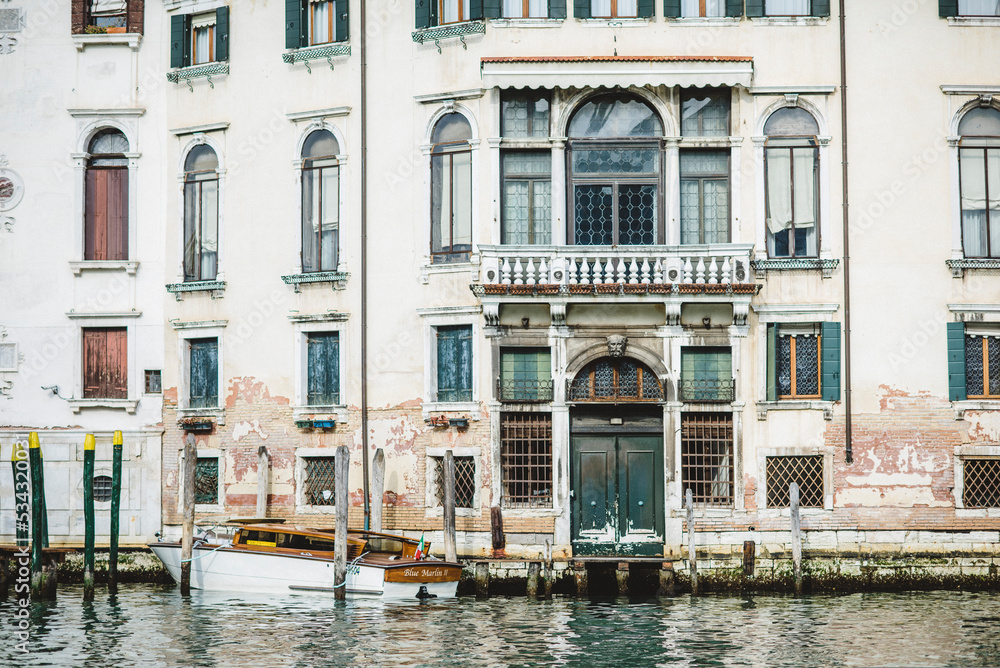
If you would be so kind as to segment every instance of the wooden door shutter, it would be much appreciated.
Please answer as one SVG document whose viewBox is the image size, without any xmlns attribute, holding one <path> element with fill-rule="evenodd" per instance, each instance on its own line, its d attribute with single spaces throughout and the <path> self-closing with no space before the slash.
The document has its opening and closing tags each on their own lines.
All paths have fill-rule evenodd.
<svg viewBox="0 0 1000 668">
<path fill-rule="evenodd" d="M 726 16 L 738 18 L 742 16 L 743 12 L 743 0 L 726 0 Z"/>
<path fill-rule="evenodd" d="M 772 323 L 767 325 L 766 344 L 766 401 L 777 401 L 777 360 L 776 356 L 777 342 L 777 324 Z"/>
<path fill-rule="evenodd" d="M 681 15 L 681 0 L 664 0 L 663 6 L 664 18 L 679 18 Z"/>
<path fill-rule="evenodd" d="M 335 405 L 340 403 L 339 390 L 339 333 L 335 332 L 309 334 L 307 342 L 307 404 L 312 406 L 329 405 Z"/>
<path fill-rule="evenodd" d="M 128 260 L 128 169 L 123 167 L 104 170 L 107 175 L 107 234 L 105 260 L 122 261 Z"/>
<path fill-rule="evenodd" d="M 189 404 L 191 408 L 210 407 L 216 407 L 218 403 L 218 348 L 217 339 L 195 339 L 190 341 L 190 368 L 189 391 Z"/>
<path fill-rule="evenodd" d="M 222 6 L 217 8 L 216 12 L 215 51 L 216 61 L 225 61 L 229 59 L 229 17 L 230 11 L 228 6 Z"/>
<path fill-rule="evenodd" d="M 127 364 L 127 330 L 123 328 L 107 330 L 106 366 L 105 383 L 106 397 L 114 399 L 128 399 Z"/>
<path fill-rule="evenodd" d="M 418 29 L 428 28 L 437 24 L 437 0 L 415 0 L 415 27 Z"/>
<path fill-rule="evenodd" d="M 349 36 L 349 4 L 348 0 L 336 0 L 335 5 L 336 18 L 335 19 L 336 30 L 335 41 L 340 42 L 348 40 Z"/>
<path fill-rule="evenodd" d="M 85 33 L 87 21 L 87 8 L 86 4 L 87 0 L 72 0 L 71 7 L 71 30 L 72 34 L 81 34 Z"/>
<path fill-rule="evenodd" d="M 85 233 L 85 260 L 100 260 L 123 261 L 128 259 L 128 168 L 88 168 L 86 176 Z"/>
<path fill-rule="evenodd" d="M 285 0 L 285 45 L 286 49 L 296 49 L 307 45 L 308 41 L 306 32 L 308 24 L 308 20 L 306 12 L 306 0 Z"/>
<path fill-rule="evenodd" d="M 947 339 L 949 401 L 963 401 L 967 399 L 966 376 L 965 335 L 965 327 L 963 322 L 948 322 L 946 331 Z"/>
<path fill-rule="evenodd" d="M 83 374 L 84 398 L 128 399 L 127 368 L 127 328 L 94 328 L 83 330 Z"/>
<path fill-rule="evenodd" d="M 437 401 L 472 401 L 472 365 L 471 326 L 446 326 L 437 329 Z"/>
<path fill-rule="evenodd" d="M 654 16 L 654 0 L 638 0 L 637 5 L 637 16 L 640 18 L 650 18 Z"/>
<path fill-rule="evenodd" d="M 567 15 L 566 6 L 566 0 L 549 0 L 548 5 L 548 18 L 558 18 L 565 19 Z"/>
<path fill-rule="evenodd" d="M 840 373 L 841 335 L 839 323 L 823 322 L 821 326 L 821 392 L 823 401 L 838 401 L 840 397 Z"/>
<path fill-rule="evenodd" d="M 746 0 L 745 8 L 747 17 L 764 17 L 764 0 Z"/>
<path fill-rule="evenodd" d="M 815 17 L 826 17 L 830 16 L 830 0 L 812 0 L 811 5 L 811 15 Z"/>
<path fill-rule="evenodd" d="M 105 260 L 104 253 L 107 226 L 106 217 L 106 208 L 107 193 L 106 170 L 94 169 L 88 169 L 86 173 L 85 214 L 85 260 Z"/>
<path fill-rule="evenodd" d="M 83 398 L 97 398 L 102 396 L 103 380 L 102 376 L 105 341 L 104 331 L 95 329 L 83 329 Z"/>
<path fill-rule="evenodd" d="M 170 68 L 179 68 L 189 66 L 191 61 L 190 20 L 190 15 L 175 15 L 171 17 L 171 41 Z"/>
<path fill-rule="evenodd" d="M 939 16 L 943 18 L 953 17 L 958 15 L 958 0 L 939 0 Z"/>
<path fill-rule="evenodd" d="M 127 33 L 142 34 L 144 27 L 144 0 L 128 0 L 127 5 L 127 12 L 126 17 Z"/>
<path fill-rule="evenodd" d="M 591 5 L 591 0 L 574 0 L 574 16 L 578 19 L 585 19 L 592 18 Z"/>
<path fill-rule="evenodd" d="M 468 0 L 469 4 L 469 20 L 482 20 L 484 17 L 484 0 Z"/>
</svg>

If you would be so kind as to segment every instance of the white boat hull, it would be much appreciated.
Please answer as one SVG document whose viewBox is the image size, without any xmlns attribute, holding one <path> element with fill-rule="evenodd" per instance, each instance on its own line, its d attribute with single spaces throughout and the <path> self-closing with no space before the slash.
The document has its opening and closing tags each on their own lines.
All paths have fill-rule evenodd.
<svg viewBox="0 0 1000 668">
<path fill-rule="evenodd" d="M 334 593 L 334 562 L 328 559 L 280 555 L 211 546 L 200 546 L 193 549 L 190 584 L 192 588 L 213 591 L 229 591 L 247 593 L 285 593 L 302 592 Z M 346 593 L 350 596 L 378 596 L 397 599 L 428 597 L 455 597 L 458 582 L 385 582 L 386 569 L 361 563 L 348 566 Z M 181 550 L 178 544 L 165 543 L 149 545 L 175 581 L 180 582 L 181 562 Z"/>
</svg>

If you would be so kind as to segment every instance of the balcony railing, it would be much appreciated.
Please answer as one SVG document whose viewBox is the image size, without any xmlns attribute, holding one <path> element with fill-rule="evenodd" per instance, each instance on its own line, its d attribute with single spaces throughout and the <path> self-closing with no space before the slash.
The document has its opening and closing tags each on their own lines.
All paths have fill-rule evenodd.
<svg viewBox="0 0 1000 668">
<path fill-rule="evenodd" d="M 727 379 L 686 379 L 682 378 L 679 382 L 680 401 L 687 402 L 716 403 L 731 403 L 735 398 L 735 380 L 731 378 Z"/>
<path fill-rule="evenodd" d="M 553 381 L 549 379 L 497 379 L 497 395 L 499 401 L 513 403 L 532 403 L 553 401 Z"/>
<path fill-rule="evenodd" d="M 717 245 L 616 247 L 563 246 L 481 246 L 481 283 L 499 285 L 645 285 L 686 284 L 729 285 L 750 283 L 749 270 L 753 246 L 749 244 L 721 244 Z"/>
</svg>

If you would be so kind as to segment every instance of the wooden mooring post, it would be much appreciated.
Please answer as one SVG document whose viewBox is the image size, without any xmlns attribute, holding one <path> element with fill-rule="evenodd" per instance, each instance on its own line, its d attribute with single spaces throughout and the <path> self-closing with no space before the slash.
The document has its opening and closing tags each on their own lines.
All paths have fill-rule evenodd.
<svg viewBox="0 0 1000 668">
<path fill-rule="evenodd" d="M 477 597 L 487 597 L 489 593 L 490 569 L 490 564 L 487 562 L 476 562 L 475 569 L 476 591 Z"/>
<path fill-rule="evenodd" d="M 371 530 L 377 532 L 382 531 L 382 518 L 384 495 L 385 461 L 384 452 L 382 448 L 378 448 L 375 452 L 372 469 L 371 494 Z"/>
<path fill-rule="evenodd" d="M 528 562 L 527 589 L 526 595 L 530 598 L 538 598 L 540 585 L 541 562 L 536 561 Z"/>
<path fill-rule="evenodd" d="M 790 499 L 791 530 L 792 544 L 792 551 L 794 582 L 795 593 L 801 596 L 803 589 L 802 564 L 801 526 L 799 508 L 799 489 L 797 483 L 792 482 L 789 489 Z"/>
<path fill-rule="evenodd" d="M 43 470 L 43 466 L 40 443 L 37 432 L 29 432 L 29 461 L 31 472 L 32 517 L 31 524 L 32 535 L 31 548 L 31 596 L 37 599 L 56 599 L 56 572 L 44 563 L 43 550 L 46 544 L 45 533 L 47 529 Z"/>
<path fill-rule="evenodd" d="M 182 528 L 181 579 L 180 583 L 182 596 L 190 596 L 190 582 L 195 512 L 195 488 L 197 457 L 195 438 L 193 434 L 187 434 L 185 441 L 183 464 L 183 490 L 182 505 L 183 515 Z"/>
<path fill-rule="evenodd" d="M 585 563 L 577 562 L 573 564 L 573 565 L 577 596 L 588 596 L 588 571 Z"/>
<path fill-rule="evenodd" d="M 269 454 L 266 446 L 260 445 L 258 451 L 258 467 L 257 471 L 258 477 L 257 495 L 256 502 L 256 518 L 267 518 L 267 500 L 269 480 Z"/>
<path fill-rule="evenodd" d="M 120 526 L 120 511 L 123 451 L 123 436 L 122 431 L 114 431 L 113 442 L 112 465 L 112 481 L 110 519 L 109 554 L 108 586 L 109 594 L 114 595 L 118 594 L 118 585 L 117 578 Z"/>
<path fill-rule="evenodd" d="M 693 498 L 693 493 L 690 488 L 686 490 L 685 500 L 687 519 L 688 541 L 688 553 L 690 573 L 690 579 L 692 595 L 697 596 L 699 593 L 697 567 L 697 563 Z"/>
<path fill-rule="evenodd" d="M 26 508 L 29 504 L 30 494 L 23 491 L 19 494 L 17 483 L 28 482 L 30 487 L 31 476 L 27 450 L 23 446 L 21 441 L 15 441 L 12 448 L 11 461 L 15 493 L 13 510 L 15 511 L 16 543 L 18 547 L 24 547 L 30 545 L 29 528 L 29 522 L 18 521 L 25 516 L 18 512 L 18 507 Z"/>
<path fill-rule="evenodd" d="M 755 541 L 744 541 L 743 546 L 743 578 L 745 579 L 753 577 L 755 569 Z"/>
<path fill-rule="evenodd" d="M 673 562 L 662 562 L 659 572 L 659 583 L 658 596 L 675 596 L 675 575 L 673 567 Z"/>
<path fill-rule="evenodd" d="M 619 562 L 617 565 L 616 574 L 616 578 L 619 595 L 625 596 L 629 594 L 630 581 L 629 583 L 630 570 L 628 562 Z"/>
<path fill-rule="evenodd" d="M 348 447 L 343 445 L 337 448 L 335 459 L 335 498 L 336 510 L 334 555 L 335 559 L 334 572 L 335 600 L 346 600 L 348 512 L 348 487 L 349 465 L 350 456 Z"/>
<path fill-rule="evenodd" d="M 85 530 L 83 580 L 83 601 L 88 602 L 94 601 L 95 523 L 95 515 L 93 485 L 95 458 L 95 438 L 93 434 L 86 434 L 84 441 L 83 462 L 83 489 Z"/>
<path fill-rule="evenodd" d="M 456 502 L 455 489 L 455 470 L 453 450 L 446 450 L 444 458 L 444 505 L 443 512 L 444 534 L 445 560 L 453 563 L 457 561 L 456 531 L 456 519 L 455 506 Z"/>
</svg>

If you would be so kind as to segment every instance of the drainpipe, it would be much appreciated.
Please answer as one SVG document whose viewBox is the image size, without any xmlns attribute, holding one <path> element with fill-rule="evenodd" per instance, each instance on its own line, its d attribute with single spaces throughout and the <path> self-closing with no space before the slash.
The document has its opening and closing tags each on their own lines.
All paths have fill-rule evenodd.
<svg viewBox="0 0 1000 668">
<path fill-rule="evenodd" d="M 848 149 L 847 86 L 846 55 L 846 29 L 845 0 L 839 0 L 840 63 L 842 155 L 843 226 L 844 302 L 844 391 L 846 450 L 846 461 L 849 465 L 853 462 L 852 441 L 851 378 L 850 265 L 849 238 Z"/>
<path fill-rule="evenodd" d="M 366 0 L 360 0 L 360 30 L 359 43 L 361 67 L 360 76 L 361 170 L 361 186 L 360 190 L 361 206 L 360 217 L 361 239 L 361 258 L 360 262 L 361 284 L 361 294 L 360 317 L 361 322 L 360 351 L 361 375 L 361 417 L 363 477 L 363 496 L 364 530 L 370 530 L 368 418 L 368 403 L 367 394 L 368 386 L 367 363 L 367 184 L 367 122 L 366 85 L 367 65 L 366 30 Z"/>
</svg>

